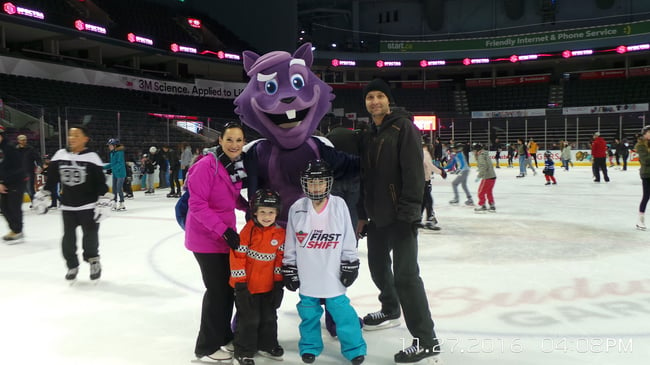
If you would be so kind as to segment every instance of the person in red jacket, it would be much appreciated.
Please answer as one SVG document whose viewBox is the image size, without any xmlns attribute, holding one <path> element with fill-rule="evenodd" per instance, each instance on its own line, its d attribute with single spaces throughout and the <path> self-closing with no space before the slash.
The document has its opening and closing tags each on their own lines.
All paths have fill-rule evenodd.
<svg viewBox="0 0 650 365">
<path fill-rule="evenodd" d="M 592 167 L 594 178 L 594 182 L 600 182 L 600 171 L 602 171 L 605 182 L 609 182 L 610 180 L 608 176 L 607 169 L 606 161 L 607 153 L 607 145 L 605 140 L 601 137 L 599 132 L 595 132 L 593 136 L 593 140 L 591 145 L 592 163 Z"/>
<path fill-rule="evenodd" d="M 235 289 L 235 302 L 237 310 L 237 318 L 234 339 L 234 357 L 240 365 L 255 365 L 253 357 L 258 351 L 260 355 L 281 361 L 284 351 L 277 341 L 277 312 L 283 297 L 282 276 L 281 271 L 286 230 L 275 223 L 280 210 L 281 202 L 278 193 L 268 189 L 261 189 L 256 191 L 252 206 L 253 219 L 249 220 L 240 233 L 240 247 L 230 251 L 230 266 L 231 270 L 230 285 Z"/>
</svg>

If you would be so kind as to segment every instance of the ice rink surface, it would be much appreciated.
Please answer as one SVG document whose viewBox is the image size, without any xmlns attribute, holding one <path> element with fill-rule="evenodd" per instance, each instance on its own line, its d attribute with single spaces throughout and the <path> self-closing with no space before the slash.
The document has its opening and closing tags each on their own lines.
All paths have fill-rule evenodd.
<svg viewBox="0 0 650 365">
<path fill-rule="evenodd" d="M 436 214 L 442 230 L 438 233 L 420 231 L 419 264 L 442 349 L 442 361 L 449 365 L 549 365 L 646 365 L 650 356 L 650 232 L 634 229 L 641 192 L 638 167 L 632 166 L 626 172 L 610 169 L 611 183 L 592 183 L 590 167 L 578 167 L 568 172 L 557 170 L 558 186 L 545 186 L 541 168 L 536 175 L 516 180 L 518 169 L 499 168 L 495 194 L 497 213 L 474 214 L 472 207 L 450 206 L 452 174 L 445 181 L 437 177 L 433 184 Z M 103 268 L 102 280 L 91 284 L 87 264 L 82 264 L 77 284 L 71 285 L 63 279 L 66 269 L 60 251 L 62 223 L 59 211 L 37 216 L 24 205 L 25 241 L 16 245 L 0 244 L 0 363 L 8 365 L 34 364 L 63 365 L 169 365 L 190 364 L 198 329 L 203 289 L 198 265 L 183 244 L 183 232 L 175 222 L 173 208 L 175 200 L 164 197 L 169 190 L 158 190 L 153 197 L 137 191 L 135 200 L 126 200 L 127 211 L 114 214 L 100 226 L 100 251 Z M 393 354 L 412 341 L 402 321 L 401 327 L 364 333 L 369 352 L 366 365 L 392 364 Z M 286 351 L 284 364 L 301 364 L 297 349 L 298 337 L 297 294 L 285 291 L 285 298 L 279 313 L 279 339 Z M 362 266 L 360 276 L 347 293 L 360 316 L 380 308 L 366 262 L 366 240 L 359 243 Z M 339 344 L 323 330 L 326 348 L 315 364 L 348 364 L 339 352 Z M 468 184 L 476 202 L 475 168 L 473 167 Z M 270 359 L 256 358 L 256 364 L 280 364 Z M 239 229 L 245 222 L 240 214 Z"/>
</svg>

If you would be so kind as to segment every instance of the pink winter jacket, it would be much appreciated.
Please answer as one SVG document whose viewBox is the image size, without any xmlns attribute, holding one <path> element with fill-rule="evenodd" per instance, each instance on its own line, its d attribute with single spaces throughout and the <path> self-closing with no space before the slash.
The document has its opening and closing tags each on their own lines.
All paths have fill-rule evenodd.
<svg viewBox="0 0 650 365">
<path fill-rule="evenodd" d="M 232 183 L 226 170 L 213 155 L 209 154 L 195 163 L 189 170 L 187 180 L 187 187 L 190 193 L 189 207 L 186 219 L 185 234 L 185 245 L 190 251 L 200 253 L 230 253 L 230 248 L 222 237 L 227 228 L 237 231 L 235 209 L 245 210 L 247 208 L 245 199 L 239 194 L 242 187 L 242 182 Z"/>
</svg>

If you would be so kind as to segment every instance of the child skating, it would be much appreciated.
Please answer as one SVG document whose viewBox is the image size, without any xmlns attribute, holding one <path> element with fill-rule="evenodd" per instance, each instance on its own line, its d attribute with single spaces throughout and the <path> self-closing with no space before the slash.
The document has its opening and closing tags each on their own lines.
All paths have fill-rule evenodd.
<svg viewBox="0 0 650 365">
<path fill-rule="evenodd" d="M 476 142 L 473 147 L 478 167 L 478 171 L 477 180 L 480 180 L 478 192 L 478 203 L 479 207 L 475 208 L 475 213 L 483 213 L 488 211 L 493 213 L 496 212 L 493 194 L 493 190 L 496 180 L 496 176 L 488 151 L 484 149 L 482 145 Z M 489 208 L 484 204 L 489 202 Z"/>
<path fill-rule="evenodd" d="M 304 363 L 313 363 L 323 350 L 320 319 L 323 313 L 321 299 L 325 299 L 325 304 L 334 321 L 343 356 L 354 365 L 363 363 L 367 349 L 362 333 L 357 314 L 346 295 L 346 288 L 350 286 L 358 276 L 359 264 L 355 234 L 345 202 L 342 198 L 330 195 L 333 179 L 332 171 L 325 161 L 312 160 L 301 174 L 301 185 L 306 196 L 298 200 L 291 206 L 288 217 L 283 265 L 282 270 L 285 286 L 292 291 L 299 289 L 300 301 L 297 306 L 301 322 L 299 326 L 300 335 L 299 352 Z"/>
<path fill-rule="evenodd" d="M 556 185 L 557 183 L 556 179 L 554 176 L 555 167 L 554 166 L 554 162 L 552 158 L 552 155 L 550 151 L 546 151 L 544 154 L 545 162 L 544 160 L 545 167 L 544 165 L 543 174 L 544 172 L 546 182 L 545 185 L 552 185 L 550 184 Z"/>
</svg>

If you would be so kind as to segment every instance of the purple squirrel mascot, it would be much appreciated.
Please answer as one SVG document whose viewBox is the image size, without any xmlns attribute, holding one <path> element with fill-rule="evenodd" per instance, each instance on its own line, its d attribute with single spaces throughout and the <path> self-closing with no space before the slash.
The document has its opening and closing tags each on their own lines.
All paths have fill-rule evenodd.
<svg viewBox="0 0 650 365">
<path fill-rule="evenodd" d="M 235 112 L 243 123 L 260 134 L 262 138 L 247 144 L 244 160 L 248 178 L 247 190 L 250 202 L 258 188 L 272 189 L 280 194 L 282 206 L 276 222 L 286 228 L 288 212 L 291 205 L 303 195 L 300 180 L 300 174 L 310 160 L 319 159 L 326 161 L 334 172 L 334 178 L 353 176 L 359 173 L 358 157 L 352 156 L 336 151 L 327 139 L 312 136 L 324 116 L 331 108 L 331 102 L 335 97 L 330 86 L 317 77 L 310 69 L 313 61 L 312 47 L 311 43 L 305 43 L 295 51 L 293 55 L 283 51 L 273 51 L 261 56 L 251 51 L 243 52 L 244 69 L 250 79 L 246 87 L 235 100 Z M 327 312 L 326 322 L 328 331 L 336 337 L 335 326 Z"/>
<path fill-rule="evenodd" d="M 246 147 L 245 164 L 248 175 L 248 194 L 250 200 L 257 189 L 263 188 L 275 190 L 281 195 L 282 209 L 277 220 L 279 225 L 286 227 L 288 211 L 291 205 L 303 195 L 300 182 L 300 174 L 310 160 L 319 159 L 326 161 L 334 172 L 335 178 L 359 174 L 358 158 L 335 150 L 327 139 L 312 136 L 322 119 L 329 110 L 333 99 L 332 88 L 316 76 L 310 69 L 313 61 L 313 56 L 310 43 L 305 43 L 292 55 L 287 52 L 275 51 L 260 56 L 248 50 L 243 53 L 244 70 L 251 79 L 240 95 L 234 100 L 235 110 L 243 124 L 258 132 L 263 138 L 252 142 Z"/>
</svg>

